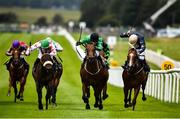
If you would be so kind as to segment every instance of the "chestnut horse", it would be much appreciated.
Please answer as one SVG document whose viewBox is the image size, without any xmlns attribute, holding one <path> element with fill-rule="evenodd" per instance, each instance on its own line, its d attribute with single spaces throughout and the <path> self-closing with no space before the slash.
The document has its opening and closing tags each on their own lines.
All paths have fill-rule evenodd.
<svg viewBox="0 0 180 119">
<path fill-rule="evenodd" d="M 92 86 L 94 90 L 95 102 L 94 107 L 96 108 L 103 109 L 101 93 L 102 93 L 103 88 L 105 88 L 107 84 L 107 82 L 109 75 L 108 70 L 102 66 L 102 62 L 99 55 L 98 57 L 95 52 L 95 46 L 92 42 L 92 44 L 88 44 L 85 46 L 86 50 L 86 54 L 87 53 L 83 63 L 81 66 L 80 72 L 82 84 L 82 93 L 83 91 L 82 98 L 83 100 L 86 105 L 86 109 L 90 109 L 89 101 L 90 93 L 90 86 Z"/>
<path fill-rule="evenodd" d="M 10 87 L 13 86 L 14 90 L 14 96 L 15 94 L 14 101 L 15 102 L 16 102 L 16 98 L 19 99 L 21 100 L 19 101 L 23 101 L 23 94 L 26 81 L 27 76 L 28 74 L 28 70 L 24 68 L 26 67 L 24 65 L 20 58 L 21 53 L 19 49 L 13 49 L 12 52 L 12 57 L 9 69 L 9 76 L 10 74 L 9 82 L 10 80 L 9 85 L 9 89 L 10 91 Z M 17 82 L 20 82 L 20 89 L 19 94 L 17 88 L 17 87 L 16 83 L 17 85 Z M 18 93 L 18 95 L 16 94 Z"/>
<path fill-rule="evenodd" d="M 126 108 L 130 106 L 133 106 L 133 111 L 135 108 L 136 102 L 137 96 L 138 96 L 141 85 L 142 85 L 142 90 L 143 92 L 142 97 L 143 95 L 142 100 L 145 101 L 146 99 L 144 92 L 148 76 L 148 73 L 145 72 L 143 68 L 143 66 L 140 62 L 138 58 L 138 55 L 136 49 L 132 48 L 131 48 L 128 53 L 127 60 L 127 68 L 125 69 L 124 70 L 122 75 L 124 84 L 124 107 Z M 134 97 L 131 105 L 131 92 L 133 88 L 134 90 Z M 128 98 L 128 94 L 129 92 L 129 96 Z"/>
<path fill-rule="evenodd" d="M 38 107 L 41 111 L 43 109 L 42 98 L 42 89 L 45 85 L 46 91 L 46 109 L 48 109 L 48 101 L 50 100 L 51 94 L 54 99 L 55 95 L 55 94 L 53 82 L 54 76 L 53 61 L 51 57 L 48 53 L 44 53 L 41 58 L 39 63 L 37 64 L 36 69 L 34 69 L 32 73 L 36 84 L 36 90 L 38 94 Z"/>
</svg>

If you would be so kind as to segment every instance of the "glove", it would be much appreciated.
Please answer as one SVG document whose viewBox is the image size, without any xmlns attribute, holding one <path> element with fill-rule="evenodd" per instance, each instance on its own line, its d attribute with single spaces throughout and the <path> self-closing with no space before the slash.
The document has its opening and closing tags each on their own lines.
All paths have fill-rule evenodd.
<svg viewBox="0 0 180 119">
<path fill-rule="evenodd" d="M 127 33 L 121 33 L 120 36 L 121 38 L 128 37 Z"/>
<path fill-rule="evenodd" d="M 81 42 L 77 41 L 76 44 L 76 46 L 81 45 Z"/>
<path fill-rule="evenodd" d="M 30 49 L 28 48 L 25 53 L 26 56 L 30 55 Z"/>
</svg>

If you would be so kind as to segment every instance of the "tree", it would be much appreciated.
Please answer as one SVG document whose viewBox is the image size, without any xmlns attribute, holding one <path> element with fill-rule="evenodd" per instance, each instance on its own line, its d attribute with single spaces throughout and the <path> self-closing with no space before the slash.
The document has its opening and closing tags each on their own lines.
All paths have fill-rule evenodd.
<svg viewBox="0 0 180 119">
<path fill-rule="evenodd" d="M 52 20 L 52 24 L 54 25 L 58 25 L 63 24 L 63 17 L 59 14 L 55 14 Z"/>
<path fill-rule="evenodd" d="M 1 13 L 0 16 L 0 23 L 17 23 L 18 22 L 18 18 L 16 14 L 11 12 L 7 13 Z"/>
<path fill-rule="evenodd" d="M 35 23 L 35 25 L 37 25 L 41 27 L 43 26 L 47 26 L 48 25 L 46 17 L 43 16 L 39 18 L 38 19 Z"/>
</svg>

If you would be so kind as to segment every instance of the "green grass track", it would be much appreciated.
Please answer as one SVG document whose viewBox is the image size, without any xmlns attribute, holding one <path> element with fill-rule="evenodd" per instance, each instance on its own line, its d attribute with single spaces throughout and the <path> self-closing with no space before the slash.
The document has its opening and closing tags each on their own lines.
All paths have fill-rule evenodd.
<svg viewBox="0 0 180 119">
<path fill-rule="evenodd" d="M 143 102 L 141 99 L 141 92 L 138 98 L 137 103 L 135 111 L 130 108 L 126 109 L 124 108 L 123 95 L 123 89 L 109 85 L 108 86 L 108 90 L 109 98 L 103 102 L 104 109 L 102 110 L 96 109 L 93 107 L 94 103 L 94 98 L 92 88 L 91 91 L 91 95 L 90 100 L 91 110 L 85 110 L 85 105 L 80 97 L 82 97 L 81 84 L 79 72 L 80 66 L 81 63 L 77 57 L 76 53 L 72 50 L 71 46 L 64 37 L 55 35 L 51 37 L 57 40 L 63 46 L 64 50 L 62 53 L 58 53 L 63 60 L 64 71 L 58 88 L 57 97 L 57 104 L 58 104 L 56 108 L 54 108 L 50 105 L 48 110 L 39 111 L 37 103 L 37 95 L 34 81 L 32 77 L 32 70 L 33 63 L 37 56 L 37 51 L 31 52 L 33 53 L 29 56 L 25 58 L 30 65 L 30 70 L 25 87 L 24 98 L 24 102 L 17 101 L 17 103 L 13 103 L 14 96 L 13 89 L 10 97 L 6 96 L 8 88 L 8 72 L 3 64 L 8 58 L 4 54 L 9 47 L 11 43 L 14 39 L 18 39 L 23 40 L 28 43 L 30 42 L 35 43 L 36 41 L 46 37 L 46 35 L 21 34 L 1 33 L 0 35 L 0 118 L 14 118 L 12 117 L 21 118 L 51 118 L 55 117 L 60 118 L 130 118 L 134 117 L 157 118 L 163 117 L 165 118 L 172 117 L 170 118 L 176 117 L 180 117 L 180 104 L 173 104 L 161 102 L 151 97 L 147 97 L 147 101 Z M 45 89 L 43 89 L 43 103 L 45 108 Z"/>
</svg>

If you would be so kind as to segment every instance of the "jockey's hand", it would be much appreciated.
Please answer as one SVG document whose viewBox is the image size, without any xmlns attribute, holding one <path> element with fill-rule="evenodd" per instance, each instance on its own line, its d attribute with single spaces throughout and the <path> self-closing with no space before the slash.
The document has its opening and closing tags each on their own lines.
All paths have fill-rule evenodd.
<svg viewBox="0 0 180 119">
<path fill-rule="evenodd" d="M 25 53 L 26 56 L 29 56 L 30 54 L 30 49 L 28 48 Z"/>
<path fill-rule="evenodd" d="M 76 46 L 83 44 L 82 43 L 78 41 L 76 42 Z"/>
<path fill-rule="evenodd" d="M 6 52 L 7 57 L 8 56 L 12 56 L 12 52 Z"/>
</svg>

